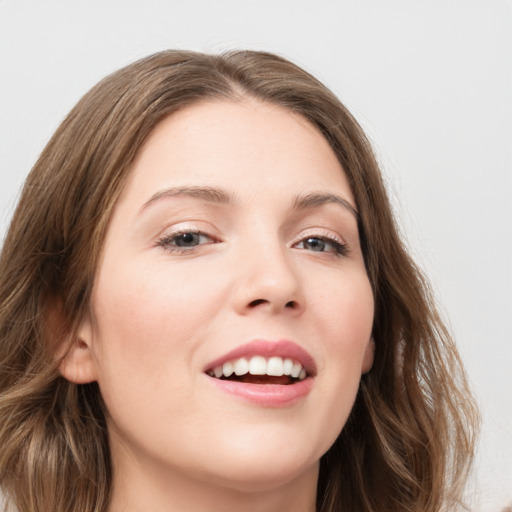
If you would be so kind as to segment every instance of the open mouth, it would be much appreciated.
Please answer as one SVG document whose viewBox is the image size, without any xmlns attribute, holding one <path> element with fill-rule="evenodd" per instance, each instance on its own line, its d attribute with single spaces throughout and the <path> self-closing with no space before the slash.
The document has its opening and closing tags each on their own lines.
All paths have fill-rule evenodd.
<svg viewBox="0 0 512 512">
<path fill-rule="evenodd" d="M 258 384 L 290 385 L 302 381 L 308 377 L 306 370 L 298 361 L 288 358 L 283 358 L 276 356 L 267 358 L 263 356 L 258 355 L 248 358 L 242 357 L 222 364 L 206 371 L 209 376 L 217 379 L 243 383 Z"/>
</svg>

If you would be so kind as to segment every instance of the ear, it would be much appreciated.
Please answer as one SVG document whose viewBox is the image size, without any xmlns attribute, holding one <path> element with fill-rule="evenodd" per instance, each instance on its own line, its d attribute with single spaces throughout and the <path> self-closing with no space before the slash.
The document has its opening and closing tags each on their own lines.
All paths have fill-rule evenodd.
<svg viewBox="0 0 512 512">
<path fill-rule="evenodd" d="M 79 329 L 72 339 L 63 340 L 57 352 L 57 357 L 60 358 L 59 370 L 62 376 L 69 381 L 78 384 L 83 384 L 92 382 L 97 380 L 94 355 L 92 350 L 93 330 L 90 320 L 86 319 L 80 325 Z"/>
<path fill-rule="evenodd" d="M 364 374 L 368 373 L 371 369 L 373 365 L 375 352 L 375 342 L 373 338 L 370 338 L 364 354 L 361 373 Z"/>
</svg>

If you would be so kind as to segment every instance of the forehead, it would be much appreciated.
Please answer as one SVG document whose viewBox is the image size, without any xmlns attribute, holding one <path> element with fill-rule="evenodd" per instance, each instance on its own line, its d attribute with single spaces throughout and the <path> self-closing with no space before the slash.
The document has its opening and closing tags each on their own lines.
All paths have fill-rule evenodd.
<svg viewBox="0 0 512 512">
<path fill-rule="evenodd" d="M 159 190 L 167 187 L 201 185 L 227 189 L 241 196 L 265 195 L 270 199 L 284 194 L 295 195 L 311 189 L 328 191 L 334 188 L 353 203 L 351 190 L 342 168 L 329 144 L 317 128 L 302 116 L 283 107 L 246 98 L 239 101 L 218 100 L 200 102 L 182 109 L 159 123 L 141 149 L 133 165 L 131 174 L 122 196 L 122 200 L 132 200 L 141 204 Z"/>
</svg>

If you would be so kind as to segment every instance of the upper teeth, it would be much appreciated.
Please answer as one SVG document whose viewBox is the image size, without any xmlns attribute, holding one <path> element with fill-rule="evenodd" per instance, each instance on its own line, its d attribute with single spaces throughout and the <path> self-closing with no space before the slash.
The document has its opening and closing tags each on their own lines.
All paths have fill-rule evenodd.
<svg viewBox="0 0 512 512">
<path fill-rule="evenodd" d="M 231 361 L 226 362 L 222 365 L 215 367 L 209 374 L 218 378 L 231 376 L 233 373 L 239 377 L 248 373 L 252 375 L 287 376 L 304 380 L 307 375 L 306 371 L 300 363 L 291 359 L 275 356 L 268 358 L 258 355 L 248 358 L 244 357 Z"/>
</svg>

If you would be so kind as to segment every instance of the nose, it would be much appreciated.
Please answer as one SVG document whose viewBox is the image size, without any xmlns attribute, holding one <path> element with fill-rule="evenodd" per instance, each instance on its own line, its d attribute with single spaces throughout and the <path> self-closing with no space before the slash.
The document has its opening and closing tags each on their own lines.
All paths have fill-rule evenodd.
<svg viewBox="0 0 512 512">
<path fill-rule="evenodd" d="M 237 279 L 234 295 L 235 308 L 239 314 L 243 315 L 258 311 L 274 314 L 284 314 L 292 316 L 298 315 L 304 310 L 305 304 L 302 281 L 299 271 L 293 264 L 293 258 L 286 247 L 278 247 L 276 243 L 272 249 L 268 246 L 262 251 L 252 251 L 249 255 L 245 254 L 241 259 L 236 275 Z"/>
</svg>

